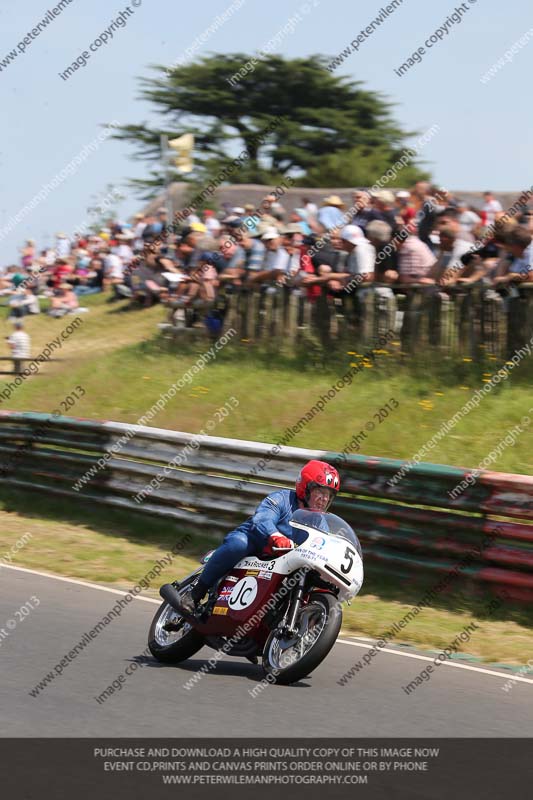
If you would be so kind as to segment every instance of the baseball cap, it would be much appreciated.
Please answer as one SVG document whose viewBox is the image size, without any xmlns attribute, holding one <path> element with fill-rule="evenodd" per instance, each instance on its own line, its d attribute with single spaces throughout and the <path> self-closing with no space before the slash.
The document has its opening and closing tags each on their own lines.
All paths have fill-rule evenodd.
<svg viewBox="0 0 533 800">
<path fill-rule="evenodd" d="M 362 230 L 359 226 L 355 225 L 348 225 L 343 228 L 340 233 L 341 239 L 345 240 L 352 244 L 357 245 L 358 242 L 365 238 Z"/>
<path fill-rule="evenodd" d="M 279 237 L 280 233 L 277 228 L 269 227 L 261 236 L 262 241 L 266 241 L 271 240 Z"/>
</svg>

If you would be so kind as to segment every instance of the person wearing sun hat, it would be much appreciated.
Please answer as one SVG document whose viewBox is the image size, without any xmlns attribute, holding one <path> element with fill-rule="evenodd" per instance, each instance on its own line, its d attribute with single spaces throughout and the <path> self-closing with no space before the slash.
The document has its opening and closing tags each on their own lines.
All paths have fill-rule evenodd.
<svg viewBox="0 0 533 800">
<path fill-rule="evenodd" d="M 345 218 L 342 209 L 346 206 L 338 195 L 331 195 L 324 198 L 322 205 L 318 212 L 318 221 L 323 228 L 324 232 L 345 225 Z"/>
<path fill-rule="evenodd" d="M 355 225 L 347 225 L 340 231 L 341 245 L 341 249 L 348 254 L 345 267 L 347 272 L 354 276 L 360 276 L 366 281 L 372 281 L 374 278 L 376 253 L 374 246 L 367 240 L 361 228 Z"/>
<path fill-rule="evenodd" d="M 290 258 L 289 253 L 284 249 L 282 236 L 278 228 L 272 226 L 266 228 L 259 238 L 265 248 L 261 268 L 252 273 L 248 273 L 248 282 L 251 284 L 259 284 L 266 281 L 270 282 L 277 279 L 286 273 Z"/>
</svg>

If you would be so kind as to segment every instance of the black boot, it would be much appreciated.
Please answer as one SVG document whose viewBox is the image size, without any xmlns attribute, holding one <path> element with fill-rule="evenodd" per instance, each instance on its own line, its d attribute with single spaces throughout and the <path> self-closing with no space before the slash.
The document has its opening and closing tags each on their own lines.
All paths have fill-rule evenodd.
<svg viewBox="0 0 533 800">
<path fill-rule="evenodd" d="M 199 580 L 198 583 L 192 587 L 188 587 L 180 594 L 179 605 L 180 610 L 190 615 L 194 615 L 198 605 L 207 591 L 208 587 Z"/>
<path fill-rule="evenodd" d="M 192 589 L 190 597 L 197 606 L 201 601 L 207 592 L 209 587 L 205 584 L 200 579 Z"/>
</svg>

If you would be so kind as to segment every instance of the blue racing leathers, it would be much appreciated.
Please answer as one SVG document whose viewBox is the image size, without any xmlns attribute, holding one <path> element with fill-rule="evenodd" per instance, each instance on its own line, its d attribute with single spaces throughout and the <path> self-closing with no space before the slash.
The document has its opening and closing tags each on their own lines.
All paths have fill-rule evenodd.
<svg viewBox="0 0 533 800">
<path fill-rule="evenodd" d="M 246 556 L 260 554 L 267 544 L 270 535 L 277 532 L 300 544 L 307 538 L 307 534 L 302 530 L 294 529 L 288 524 L 294 512 L 300 507 L 295 491 L 286 489 L 282 489 L 274 492 L 267 496 L 257 507 L 253 515 L 238 527 L 226 535 L 223 542 L 213 553 L 207 563 L 201 576 L 201 581 L 206 587 L 211 587 L 224 575 L 229 572 L 236 563 Z"/>
</svg>

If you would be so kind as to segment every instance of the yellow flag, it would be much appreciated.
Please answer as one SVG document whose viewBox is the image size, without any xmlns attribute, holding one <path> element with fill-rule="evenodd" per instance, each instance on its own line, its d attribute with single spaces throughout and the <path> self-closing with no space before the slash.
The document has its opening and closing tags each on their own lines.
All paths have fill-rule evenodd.
<svg viewBox="0 0 533 800">
<path fill-rule="evenodd" d="M 173 140 L 169 140 L 168 145 L 178 153 L 175 162 L 178 171 L 184 173 L 192 172 L 193 166 L 193 161 L 192 157 L 194 146 L 194 134 L 187 133 Z"/>
</svg>

